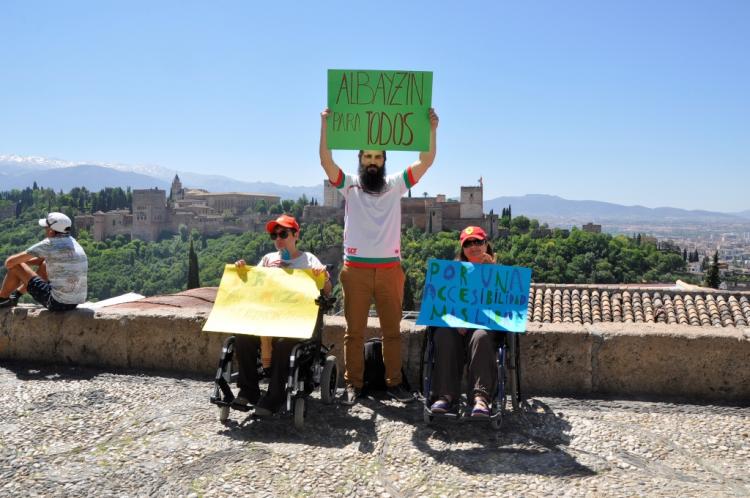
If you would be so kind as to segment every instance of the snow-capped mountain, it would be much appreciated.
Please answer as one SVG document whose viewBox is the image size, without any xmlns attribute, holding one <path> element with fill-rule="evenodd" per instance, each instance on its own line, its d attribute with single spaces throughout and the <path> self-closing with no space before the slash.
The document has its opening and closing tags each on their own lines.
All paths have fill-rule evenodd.
<svg viewBox="0 0 750 498">
<path fill-rule="evenodd" d="M 123 172 L 130 172 L 150 176 L 164 180 L 171 180 L 177 171 L 155 165 L 135 165 L 116 163 L 108 163 L 96 161 L 73 162 L 59 159 L 34 156 L 6 155 L 0 154 L 0 172 L 5 172 L 12 175 L 12 169 L 22 174 L 22 170 L 44 170 L 51 169 L 66 168 L 83 165 L 88 165 L 99 166 Z"/>
<path fill-rule="evenodd" d="M 289 186 L 266 182 L 246 182 L 219 175 L 207 175 L 173 170 L 155 165 L 133 165 L 113 163 L 89 162 L 79 163 L 57 159 L 12 155 L 0 155 L 0 190 L 21 189 L 31 186 L 35 181 L 40 186 L 66 190 L 76 186 L 85 187 L 90 190 L 98 190 L 109 186 L 113 187 L 150 188 L 155 187 L 168 188 L 175 174 L 179 175 L 184 187 L 193 188 L 202 188 L 212 192 L 220 192 L 235 191 L 278 195 L 283 199 L 295 200 L 304 195 L 322 200 L 322 185 L 312 186 Z"/>
</svg>

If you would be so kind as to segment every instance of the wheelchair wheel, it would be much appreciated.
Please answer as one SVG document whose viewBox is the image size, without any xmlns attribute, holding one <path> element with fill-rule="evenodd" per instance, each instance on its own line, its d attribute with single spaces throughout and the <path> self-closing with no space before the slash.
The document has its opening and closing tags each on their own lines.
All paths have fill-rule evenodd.
<svg viewBox="0 0 750 498">
<path fill-rule="evenodd" d="M 496 397 L 493 401 L 493 411 L 501 413 L 507 409 L 509 384 L 508 381 L 508 371 L 510 363 L 508 356 L 508 349 L 507 345 L 503 345 L 498 352 L 498 387 Z"/>
<path fill-rule="evenodd" d="M 432 329 L 429 327 L 424 333 L 421 348 L 419 371 L 419 393 L 425 398 L 430 396 L 434 355 L 434 345 L 431 339 Z"/>
<path fill-rule="evenodd" d="M 321 376 L 321 381 L 320 385 L 321 393 L 321 399 L 324 404 L 331 404 L 335 399 L 337 387 L 338 375 L 335 356 L 329 355 L 326 359 L 324 367 Z"/>
<path fill-rule="evenodd" d="M 520 392 L 520 367 L 519 334 L 515 333 L 508 333 L 508 357 L 509 373 L 507 381 L 508 393 L 510 397 L 512 409 L 515 411 L 519 409 L 520 401 L 521 397 Z"/>
<path fill-rule="evenodd" d="M 219 421 L 222 423 L 226 423 L 229 417 L 230 407 L 228 406 L 220 406 L 219 409 Z"/>
<path fill-rule="evenodd" d="M 304 425 L 305 409 L 305 400 L 302 396 L 295 399 L 293 411 L 294 415 L 294 424 L 295 428 L 299 430 L 303 429 Z"/>
</svg>

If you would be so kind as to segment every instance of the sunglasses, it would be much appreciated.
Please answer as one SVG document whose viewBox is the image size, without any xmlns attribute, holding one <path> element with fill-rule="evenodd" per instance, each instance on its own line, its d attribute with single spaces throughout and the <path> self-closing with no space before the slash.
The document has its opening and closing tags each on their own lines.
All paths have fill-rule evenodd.
<svg viewBox="0 0 750 498">
<path fill-rule="evenodd" d="M 484 245 L 486 241 L 482 239 L 470 239 L 465 242 L 462 247 L 465 248 L 476 246 L 480 246 Z"/>
<path fill-rule="evenodd" d="M 277 232 L 272 233 L 271 232 L 270 237 L 272 240 L 276 240 L 278 238 L 283 239 L 287 239 L 289 235 L 290 232 L 286 230 L 280 230 Z"/>
</svg>

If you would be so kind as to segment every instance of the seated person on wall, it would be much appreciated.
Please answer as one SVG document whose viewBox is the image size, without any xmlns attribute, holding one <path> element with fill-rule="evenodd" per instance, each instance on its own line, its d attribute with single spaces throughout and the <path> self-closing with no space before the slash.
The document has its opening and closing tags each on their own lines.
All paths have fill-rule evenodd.
<svg viewBox="0 0 750 498">
<path fill-rule="evenodd" d="M 436 399 L 431 406 L 431 411 L 435 413 L 446 413 L 451 409 L 453 402 L 459 398 L 464 365 L 468 364 L 468 380 L 473 401 L 472 417 L 486 417 L 490 415 L 490 403 L 497 388 L 496 341 L 503 335 L 497 332 L 478 329 L 452 328 L 439 327 L 434 331 L 435 351 L 435 366 L 433 371 L 432 394 Z M 456 259 L 473 263 L 495 263 L 496 259 L 483 229 L 475 226 L 470 226 L 461 231 L 460 236 L 461 249 Z"/>
<path fill-rule="evenodd" d="M 279 409 L 284 401 L 284 389 L 288 373 L 290 353 L 295 344 L 299 343 L 298 339 L 263 337 L 238 334 L 235 339 L 235 353 L 239 363 L 238 374 L 238 385 L 240 390 L 233 403 L 245 405 L 250 404 L 255 405 L 255 414 L 259 416 L 268 416 Z M 327 273 L 325 266 L 312 253 L 299 251 L 296 246 L 300 236 L 299 225 L 293 216 L 282 215 L 266 224 L 266 229 L 274 243 L 277 251 L 264 255 L 257 267 L 277 267 L 289 269 L 312 269 L 314 274 Z M 261 399 L 256 364 L 259 345 L 261 347 L 263 367 L 271 370 L 267 394 Z M 329 295 L 331 291 L 330 278 L 326 278 L 324 292 Z M 238 260 L 234 264 L 239 268 L 246 266 L 245 260 Z"/>
<path fill-rule="evenodd" d="M 8 257 L 5 262 L 7 273 L 0 288 L 0 307 L 14 306 L 22 294 L 27 292 L 39 303 L 51 311 L 62 311 L 69 310 L 86 301 L 88 260 L 84 250 L 70 234 L 72 223 L 69 217 L 62 213 L 52 212 L 38 222 L 45 229 L 46 238 L 25 251 Z M 36 266 L 36 271 L 32 270 L 32 266 Z"/>
</svg>

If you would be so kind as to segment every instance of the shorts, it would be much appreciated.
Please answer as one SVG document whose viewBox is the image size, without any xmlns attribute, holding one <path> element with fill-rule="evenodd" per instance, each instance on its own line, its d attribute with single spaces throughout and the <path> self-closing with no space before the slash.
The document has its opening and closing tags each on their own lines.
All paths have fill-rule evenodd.
<svg viewBox="0 0 750 498">
<path fill-rule="evenodd" d="M 78 304 L 72 304 L 60 303 L 53 298 L 51 294 L 52 288 L 49 282 L 46 281 L 37 276 L 28 281 L 27 288 L 28 293 L 40 304 L 51 311 L 65 311 L 75 309 Z"/>
</svg>

